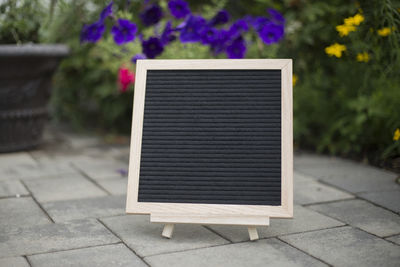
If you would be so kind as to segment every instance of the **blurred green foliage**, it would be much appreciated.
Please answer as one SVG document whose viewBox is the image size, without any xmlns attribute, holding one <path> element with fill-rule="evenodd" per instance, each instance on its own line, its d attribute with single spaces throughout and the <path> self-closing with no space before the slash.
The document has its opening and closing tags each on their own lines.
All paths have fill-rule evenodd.
<svg viewBox="0 0 400 267">
<path fill-rule="evenodd" d="M 42 1 L 38 0 L 8 0 L 4 1 L 0 1 L 0 44 L 18 44 L 31 42 L 35 43 L 39 42 L 39 33 L 40 25 L 43 21 L 43 17 L 45 16 L 45 9 L 42 4 Z"/>
<path fill-rule="evenodd" d="M 373 163 L 400 156 L 400 141 L 393 140 L 394 131 L 400 127 L 400 2 L 391 0 L 352 1 L 344 0 L 318 1 L 302 0 L 208 0 L 200 1 L 190 0 L 192 12 L 201 14 L 210 19 L 219 9 L 224 8 L 236 19 L 248 15 L 265 15 L 266 9 L 272 7 L 282 12 L 287 21 L 285 39 L 278 44 L 267 46 L 255 38 L 247 40 L 250 44 L 246 58 L 293 58 L 297 83 L 294 87 L 294 134 L 296 146 L 321 152 L 364 158 Z M 72 55 L 63 61 L 56 76 L 52 109 L 57 119 L 70 121 L 75 126 L 83 128 L 94 127 L 104 129 L 108 132 L 129 133 L 133 101 L 133 87 L 126 93 L 119 93 L 117 85 L 117 75 L 119 67 L 124 66 L 134 70 L 130 58 L 141 50 L 138 40 L 126 46 L 116 46 L 108 35 L 97 44 L 80 44 L 79 37 L 83 24 L 93 22 L 108 1 L 100 0 L 59 0 L 50 2 L 55 3 L 40 31 L 42 42 L 67 43 L 71 47 Z M 167 47 L 161 58 L 213 58 L 206 47 L 196 44 L 183 44 L 175 42 Z M 129 6 L 125 0 L 116 0 L 115 4 L 120 12 L 119 16 L 131 19 L 141 27 L 138 17 L 142 1 L 131 0 Z M 345 19 L 360 13 L 365 19 L 346 36 L 340 37 L 335 26 L 343 24 Z M 347 47 L 340 58 L 326 54 L 325 48 L 336 42 Z M 359 53 L 368 53 L 369 60 L 362 62 L 356 61 Z M 377 30 L 388 27 L 392 31 L 386 36 L 380 36 Z M 0 31 L 0 43 L 5 38 L 4 31 Z M 167 1 L 159 2 L 165 9 Z M 145 34 L 152 35 L 150 29 Z"/>
<path fill-rule="evenodd" d="M 400 53 L 399 45 L 400 35 L 400 21 L 399 4 L 388 0 L 362 2 L 334 0 L 329 2 L 291 1 L 287 7 L 288 31 L 285 44 L 280 47 L 279 56 L 294 58 L 294 72 L 298 77 L 298 82 L 294 89 L 294 135 L 296 145 L 302 148 L 316 149 L 317 151 L 358 157 L 376 163 L 386 159 L 400 156 L 400 141 L 393 141 L 393 134 L 400 125 Z M 346 36 L 340 37 L 336 29 L 337 25 L 343 24 L 344 19 L 355 15 L 361 13 L 365 20 Z M 328 56 L 324 49 L 334 43 L 345 45 L 347 49 L 341 58 Z M 389 36 L 381 36 L 376 32 L 384 27 L 394 29 Z M 367 53 L 370 59 L 367 63 L 357 61 L 358 53 Z M 291 28 L 296 28 L 292 33 Z"/>
</svg>

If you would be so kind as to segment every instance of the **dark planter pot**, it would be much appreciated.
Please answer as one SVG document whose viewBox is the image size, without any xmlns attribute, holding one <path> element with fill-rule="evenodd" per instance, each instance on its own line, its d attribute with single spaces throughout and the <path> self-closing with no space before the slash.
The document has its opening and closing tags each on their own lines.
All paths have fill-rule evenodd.
<svg viewBox="0 0 400 267">
<path fill-rule="evenodd" d="M 40 144 L 42 135 L 43 129 L 48 117 L 47 106 L 51 93 L 51 79 L 61 59 L 67 55 L 69 51 L 67 46 L 63 45 L 0 45 L 0 152 L 9 152 L 30 149 Z"/>
</svg>

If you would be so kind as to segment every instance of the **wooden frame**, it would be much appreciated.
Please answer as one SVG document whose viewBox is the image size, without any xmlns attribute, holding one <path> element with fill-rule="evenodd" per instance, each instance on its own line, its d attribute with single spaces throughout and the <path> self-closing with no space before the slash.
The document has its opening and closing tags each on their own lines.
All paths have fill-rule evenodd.
<svg viewBox="0 0 400 267">
<path fill-rule="evenodd" d="M 227 224 L 254 225 L 267 225 L 265 217 L 289 218 L 293 217 L 293 139 L 292 91 L 292 59 L 223 59 L 219 60 L 137 60 L 131 140 L 126 212 L 130 214 L 152 214 L 152 221 L 157 222 L 182 223 Z M 282 179 L 281 190 L 281 206 L 205 204 L 171 203 L 162 203 L 138 202 L 138 194 L 143 122 L 147 70 L 185 70 L 215 69 L 270 69 L 281 70 L 282 77 L 281 82 L 282 93 L 281 114 L 281 175 Z"/>
</svg>

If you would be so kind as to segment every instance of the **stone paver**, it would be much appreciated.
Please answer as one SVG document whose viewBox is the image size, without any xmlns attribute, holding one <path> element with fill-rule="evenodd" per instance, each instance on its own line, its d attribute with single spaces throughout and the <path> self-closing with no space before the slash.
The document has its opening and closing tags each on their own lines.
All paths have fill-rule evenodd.
<svg viewBox="0 0 400 267">
<path fill-rule="evenodd" d="M 50 176 L 55 177 L 59 176 L 63 174 L 70 174 L 77 173 L 75 169 L 73 169 L 70 165 L 66 163 L 54 164 L 40 164 L 34 163 L 36 164 L 31 164 L 13 165 L 6 167 L 0 169 L 0 181 L 13 180 L 21 179 L 24 180 L 29 180 L 39 178 L 48 177 Z"/>
<path fill-rule="evenodd" d="M 54 178 L 45 178 L 26 181 L 26 185 L 33 194 L 38 201 L 42 203 L 47 202 L 53 201 L 66 200 L 86 198 L 103 196 L 108 195 L 97 186 L 83 176 L 76 174 L 72 175 L 63 175 L 62 177 Z"/>
<path fill-rule="evenodd" d="M 393 213 L 362 200 L 349 200 L 326 204 L 314 205 L 309 207 L 312 209 L 356 227 L 358 227 L 367 232 L 383 237 L 400 233 L 400 217 Z"/>
<path fill-rule="evenodd" d="M 65 224 L 53 224 L 39 225 L 28 227 L 22 227 L 17 230 L 0 234 L 0 257 L 9 257 L 23 255 L 27 255 L 79 248 L 91 246 L 115 243 L 119 242 L 119 239 L 109 232 L 102 224 L 95 220 L 82 220 L 80 221 L 76 221 Z"/>
<path fill-rule="evenodd" d="M 388 240 L 399 245 L 400 245 L 400 235 L 395 235 L 397 236 L 393 236 L 391 237 L 385 239 Z"/>
<path fill-rule="evenodd" d="M 117 244 L 113 245 L 100 246 L 88 248 L 51 253 L 41 254 L 30 256 L 28 258 L 33 267 L 54 267 L 52 266 L 63 267 L 71 266 L 80 267 L 88 267 L 86 266 L 95 267 L 109 266 L 116 267 L 129 267 L 133 266 L 136 267 L 147 266 L 144 262 L 123 244 Z"/>
<path fill-rule="evenodd" d="M 308 209 L 300 206 L 294 206 L 294 219 L 270 219 L 270 226 L 266 227 L 258 227 L 258 233 L 261 238 L 273 237 L 292 233 L 296 233 L 340 226 L 345 225 L 343 223 L 314 211 Z M 247 227 L 240 226 L 213 225 L 209 227 L 228 239 L 234 242 L 248 241 L 249 237 Z"/>
<path fill-rule="evenodd" d="M 13 257 L 9 258 L 4 258 L 0 259 L 0 266 L 3 267 L 30 267 L 30 265 L 28 263 L 25 258 L 21 257 Z"/>
<path fill-rule="evenodd" d="M 126 163 L 116 161 L 101 159 L 92 159 L 90 160 L 83 160 L 72 163 L 75 167 L 93 179 L 102 179 L 119 178 L 127 176 L 128 164 Z"/>
<path fill-rule="evenodd" d="M 120 216 L 105 218 L 101 220 L 130 247 L 140 256 L 146 256 L 165 253 L 206 247 L 230 243 L 207 229 L 199 225 L 176 225 L 172 239 L 166 239 L 161 237 L 161 233 L 163 228 L 163 224 L 158 224 L 150 223 L 149 216 L 143 215 L 128 215 L 124 216 Z"/>
<path fill-rule="evenodd" d="M 7 232 L 20 227 L 32 225 L 47 224 L 52 222 L 34 201 L 31 197 L 24 197 L 22 198 L 16 198 L 0 199 L 0 232 Z"/>
<path fill-rule="evenodd" d="M 9 181 L 4 181 L 0 182 L 0 198 L 8 197 L 23 196 L 29 195 L 29 193 L 20 181 L 16 180 L 7 180 Z"/>
<path fill-rule="evenodd" d="M 104 160 L 113 161 L 120 161 L 124 163 L 128 164 L 129 160 L 130 146 L 130 141 L 128 136 L 128 140 L 122 145 L 114 146 L 108 146 L 110 145 L 104 146 L 99 146 L 86 148 L 83 152 L 83 154 L 90 157 L 99 158 L 103 158 Z"/>
<path fill-rule="evenodd" d="M 66 143 L 68 143 L 69 146 L 74 149 L 79 149 L 83 147 L 89 147 L 102 144 L 101 143 L 101 141 L 99 137 L 94 135 L 86 135 L 80 134 L 80 135 L 72 133 L 64 133 L 66 134 L 61 134 Z"/>
<path fill-rule="evenodd" d="M 116 215 L 125 214 L 125 204 L 126 200 L 125 196 L 104 196 L 106 197 L 101 197 L 82 199 L 71 200 L 50 202 L 43 204 L 43 208 L 47 211 L 51 218 L 56 222 L 62 222 L 70 220 L 80 219 L 87 218 L 95 218 Z"/>
<path fill-rule="evenodd" d="M 44 145 L 34 151 L 4 154 L 0 154 L 0 266 L 186 266 L 327 266 L 399 266 L 400 258 L 400 185 L 395 183 L 397 174 L 366 165 L 343 159 L 310 154 L 295 155 L 294 162 L 294 219 L 281 219 L 271 218 L 270 227 L 259 227 L 258 232 L 261 240 L 250 242 L 246 226 L 224 226 L 176 225 L 172 240 L 160 237 L 164 225 L 151 223 L 147 215 L 125 215 L 125 208 L 129 151 L 129 137 L 120 139 L 110 138 L 105 143 L 100 137 L 76 135 L 55 127 L 56 132 L 46 132 Z"/>
<path fill-rule="evenodd" d="M 17 166 L 33 166 L 37 165 L 37 162 L 26 152 L 18 152 L 14 153 L 10 153 L 0 154 L 0 169 L 2 169 Z"/>
<path fill-rule="evenodd" d="M 294 172 L 294 202 L 301 205 L 331 201 L 334 201 L 344 199 L 354 198 L 354 196 L 350 194 L 332 187 L 323 184 L 310 177 Z"/>
<path fill-rule="evenodd" d="M 125 178 L 119 178 L 117 179 L 105 179 L 97 180 L 98 184 L 103 187 L 103 188 L 109 192 L 114 195 L 126 195 L 127 191 L 127 186 L 128 180 Z"/>
<path fill-rule="evenodd" d="M 384 191 L 398 189 L 400 190 L 400 186 L 394 183 L 397 175 L 394 173 L 379 169 L 374 167 L 337 158 L 332 158 L 304 155 L 295 159 L 295 170 L 299 172 L 324 181 L 325 183 L 330 184 L 349 192 L 355 193 L 379 191 Z"/>
<path fill-rule="evenodd" d="M 395 190 L 393 191 L 387 191 L 377 192 L 363 193 L 359 194 L 360 197 L 372 202 L 378 205 L 386 208 L 393 211 L 393 212 L 400 213 L 400 190 Z"/>
<path fill-rule="evenodd" d="M 268 239 L 255 242 L 248 242 L 201 249 L 175 253 L 158 255 L 144 258 L 149 262 L 151 266 L 159 267 L 167 266 L 184 267 L 189 266 L 194 267 L 199 266 L 222 266 L 231 267 L 254 266 L 326 266 L 325 264 L 278 240 L 274 239 Z"/>
<path fill-rule="evenodd" d="M 342 227 L 317 231 L 284 236 L 280 238 L 286 242 L 334 266 L 385 266 L 399 266 L 400 258 L 400 247 L 360 230 L 347 226 Z"/>
</svg>

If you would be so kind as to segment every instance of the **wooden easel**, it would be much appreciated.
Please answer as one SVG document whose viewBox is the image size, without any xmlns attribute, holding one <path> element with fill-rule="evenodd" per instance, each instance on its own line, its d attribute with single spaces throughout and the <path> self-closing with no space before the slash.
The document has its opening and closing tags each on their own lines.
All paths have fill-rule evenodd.
<svg viewBox="0 0 400 267">
<path fill-rule="evenodd" d="M 238 225 L 247 226 L 250 239 L 252 241 L 258 240 L 259 238 L 256 226 L 269 226 L 269 216 L 257 216 L 251 215 L 247 216 L 241 215 L 240 216 L 232 215 L 222 216 L 224 215 L 202 215 L 194 214 L 190 215 L 186 214 L 173 214 L 169 215 L 165 214 L 151 214 L 150 221 L 154 223 L 160 223 L 165 224 L 161 235 L 166 238 L 170 239 L 173 234 L 175 224 L 195 224 L 218 225 Z"/>
</svg>

